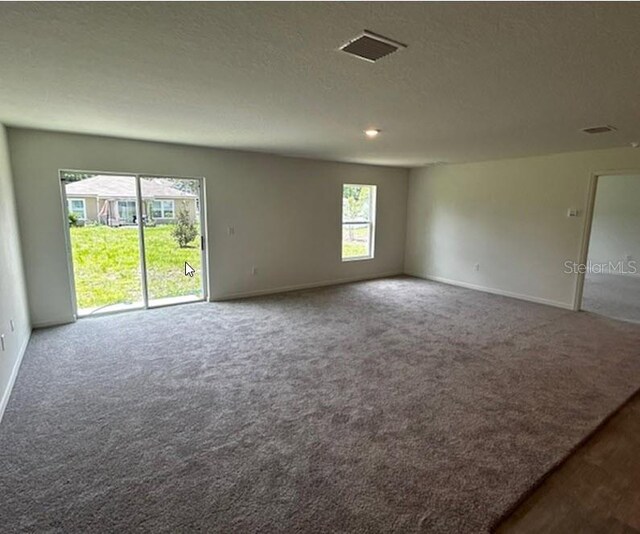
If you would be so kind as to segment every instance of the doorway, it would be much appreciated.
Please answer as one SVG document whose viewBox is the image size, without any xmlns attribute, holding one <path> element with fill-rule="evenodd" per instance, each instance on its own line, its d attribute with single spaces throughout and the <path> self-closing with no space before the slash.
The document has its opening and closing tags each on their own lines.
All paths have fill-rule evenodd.
<svg viewBox="0 0 640 534">
<path fill-rule="evenodd" d="M 583 280 L 582 298 L 580 309 L 616 319 L 640 323 L 640 208 L 640 174 L 626 174 L 601 175 L 596 178 L 594 186 L 591 223 Z"/>
<path fill-rule="evenodd" d="M 198 178 L 65 170 L 60 173 L 70 271 L 76 317 L 171 305 L 205 300 L 207 296 L 207 270 L 204 216 L 204 179 Z"/>
</svg>

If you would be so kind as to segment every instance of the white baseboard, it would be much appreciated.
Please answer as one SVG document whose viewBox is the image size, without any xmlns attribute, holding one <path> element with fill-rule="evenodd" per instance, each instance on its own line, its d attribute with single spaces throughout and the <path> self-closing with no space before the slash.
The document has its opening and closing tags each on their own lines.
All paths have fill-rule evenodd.
<svg viewBox="0 0 640 534">
<path fill-rule="evenodd" d="M 569 310 L 573 310 L 573 304 L 569 304 L 564 302 L 541 298 L 529 295 L 507 291 L 469 283 L 450 279 L 442 277 L 429 275 L 419 275 L 408 273 L 409 275 L 446 284 L 484 292 L 517 299 L 551 306 Z"/>
<path fill-rule="evenodd" d="M 15 362 L 6 388 L 0 400 L 0 422 L 1 422 L 12 391 L 28 344 L 31 337 L 31 329 L 29 329 L 26 337 L 18 353 L 18 356 Z"/>
<path fill-rule="evenodd" d="M 210 300 L 215 302 L 220 301 L 232 300 L 259 296 L 290 292 L 293 291 L 323 287 L 376 279 L 398 276 L 405 274 L 401 270 L 371 275 L 336 279 L 310 283 L 286 286 L 246 292 L 233 293 L 211 298 Z"/>
</svg>

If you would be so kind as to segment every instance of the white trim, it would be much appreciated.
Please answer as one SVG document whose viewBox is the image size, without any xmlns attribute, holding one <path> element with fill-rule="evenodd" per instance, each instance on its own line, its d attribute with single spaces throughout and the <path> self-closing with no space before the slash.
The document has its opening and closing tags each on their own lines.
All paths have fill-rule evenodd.
<svg viewBox="0 0 640 534">
<path fill-rule="evenodd" d="M 541 298 L 529 295 L 492 288 L 437 276 L 427 275 L 417 275 L 410 273 L 405 273 L 411 276 L 446 284 L 465 288 L 483 292 L 530 302 L 556 307 L 569 310 L 573 310 L 572 304 L 564 302 Z"/>
<path fill-rule="evenodd" d="M 307 283 L 252 291 L 247 292 L 231 293 L 210 299 L 211 302 L 215 302 L 240 299 L 258 296 L 277 294 L 300 290 L 317 288 L 370 280 L 400 276 L 404 274 L 402 270 L 362 276 L 344 278 Z"/>
<path fill-rule="evenodd" d="M 29 327 L 25 340 L 20 348 L 5 390 L 0 401 L 0 422 L 1 422 L 7 406 L 20 368 L 26 349 L 31 337 L 32 330 Z"/>
<path fill-rule="evenodd" d="M 578 263 L 582 265 L 586 264 L 588 257 L 588 251 L 590 243 L 591 231 L 595 206 L 596 193 L 598 182 L 598 173 L 592 173 L 590 178 L 585 215 L 583 223 L 582 236 Z M 575 278 L 574 295 L 572 306 L 573 311 L 579 311 L 581 307 L 584 289 L 585 273 L 579 272 Z"/>
<path fill-rule="evenodd" d="M 342 258 L 342 262 L 346 262 L 361 261 L 372 260 L 375 258 L 372 256 L 356 256 L 352 257 Z"/>
</svg>

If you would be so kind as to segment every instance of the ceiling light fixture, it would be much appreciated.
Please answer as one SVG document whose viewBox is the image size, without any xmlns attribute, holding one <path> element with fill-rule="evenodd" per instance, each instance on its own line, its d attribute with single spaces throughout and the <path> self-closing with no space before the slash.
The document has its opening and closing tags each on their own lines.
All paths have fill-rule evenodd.
<svg viewBox="0 0 640 534">
<path fill-rule="evenodd" d="M 370 138 L 374 138 L 378 136 L 379 135 L 381 131 L 380 129 L 375 129 L 371 128 L 364 131 L 365 135 Z"/>
</svg>

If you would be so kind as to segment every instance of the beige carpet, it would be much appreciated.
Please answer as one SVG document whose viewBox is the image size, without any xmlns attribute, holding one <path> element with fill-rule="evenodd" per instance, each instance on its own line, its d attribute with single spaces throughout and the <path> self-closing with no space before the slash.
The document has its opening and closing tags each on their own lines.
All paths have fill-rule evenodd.
<svg viewBox="0 0 640 534">
<path fill-rule="evenodd" d="M 409 278 L 399 278 L 218 304 L 196 304 L 87 320 L 72 325 L 35 332 L 0 429 L 0 512 L 3 532 L 87 533 L 92 532 L 283 532 L 405 532 L 472 533 L 485 531 L 527 490 L 640 385 L 640 326 Z"/>
</svg>

